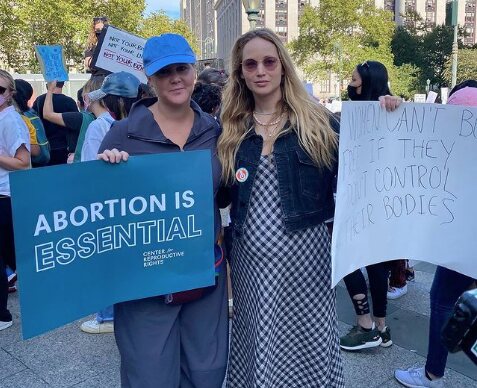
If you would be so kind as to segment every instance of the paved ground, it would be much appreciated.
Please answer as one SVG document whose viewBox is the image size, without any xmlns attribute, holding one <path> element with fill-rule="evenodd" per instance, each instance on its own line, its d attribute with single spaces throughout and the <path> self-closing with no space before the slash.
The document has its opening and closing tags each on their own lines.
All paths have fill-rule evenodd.
<svg viewBox="0 0 477 388">
<path fill-rule="evenodd" d="M 14 326 L 0 333 L 0 388 L 76 387 L 80 388 L 119 387 L 119 357 L 115 344 L 113 335 L 102 335 L 98 336 L 81 333 L 79 329 L 79 321 L 39 337 L 25 341 L 21 340 L 18 295 L 13 294 L 9 299 L 9 306 L 14 316 Z M 344 353 L 346 381 L 349 388 L 400 387 L 393 377 L 394 368 L 424 364 L 426 351 L 429 309 L 429 299 L 428 294 L 435 266 L 423 263 L 416 265 L 416 281 L 409 284 L 409 293 L 397 301 L 391 302 L 388 311 L 388 319 L 395 345 L 388 349 L 378 348 L 356 353 Z M 446 386 L 456 388 L 477 388 L 477 368 L 463 353 L 450 356 L 446 378 Z M 340 332 L 345 333 L 354 321 L 352 306 L 345 289 L 340 286 L 338 290 L 338 309 Z"/>
</svg>

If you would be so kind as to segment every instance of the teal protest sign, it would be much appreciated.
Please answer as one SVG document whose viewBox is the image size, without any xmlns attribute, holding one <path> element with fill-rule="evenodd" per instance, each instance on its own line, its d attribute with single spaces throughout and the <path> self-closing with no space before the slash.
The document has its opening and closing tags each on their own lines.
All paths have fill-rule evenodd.
<svg viewBox="0 0 477 388">
<path fill-rule="evenodd" d="M 112 164 L 96 161 L 15 172 L 10 175 L 18 272 L 21 280 L 20 299 L 24 338 L 30 338 L 99 310 L 113 303 L 208 286 L 214 284 L 214 214 L 210 151 L 191 152 L 131 157 L 127 163 Z"/>
<path fill-rule="evenodd" d="M 47 82 L 55 80 L 60 81 L 68 81 L 68 73 L 66 69 L 63 53 L 63 48 L 59 45 L 45 46 L 47 45 L 36 45 L 35 50 L 39 61 L 43 76 Z"/>
</svg>

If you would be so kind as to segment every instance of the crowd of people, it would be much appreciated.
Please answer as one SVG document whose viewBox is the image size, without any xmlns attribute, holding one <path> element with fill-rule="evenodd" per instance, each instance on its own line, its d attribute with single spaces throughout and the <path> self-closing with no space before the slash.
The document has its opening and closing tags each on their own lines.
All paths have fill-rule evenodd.
<svg viewBox="0 0 477 388">
<path fill-rule="evenodd" d="M 118 303 L 98 312 L 95 318 L 80 325 L 83 332 L 100 334 L 114 332 L 121 359 L 121 386 L 127 387 L 221 388 L 225 378 L 229 388 L 266 387 L 345 387 L 341 349 L 351 351 L 392 344 L 391 331 L 386 322 L 386 302 L 407 293 L 406 281 L 415 277 L 406 259 L 366 266 L 373 311 L 368 301 L 368 285 L 361 269 L 346 276 L 344 280 L 356 313 L 357 325 L 339 339 L 334 290 L 331 286 L 330 223 L 334 213 L 340 119 L 308 94 L 281 39 L 269 29 L 252 30 L 239 37 L 231 50 L 230 71 L 207 68 L 197 76 L 195 54 L 183 36 L 169 33 L 147 39 L 143 54 L 147 85 L 128 72 L 109 73 L 89 66 L 102 28 L 109 23 L 107 18 L 95 18 L 84 62 L 93 74 L 74 100 L 62 93 L 63 82 L 49 81 L 46 92 L 32 103 L 33 88 L 25 80 L 14 80 L 8 72 L 0 69 L 0 331 L 12 325 L 12 317 L 7 308 L 8 291 L 15 292 L 16 271 L 9 179 L 10 171 L 100 159 L 109 163 L 122 163 L 131 155 L 155 154 L 210 149 L 213 178 L 216 252 L 216 283 L 200 293 L 171 294 Z M 409 387 L 441 387 L 447 353 L 438 336 L 460 294 L 476 284 L 474 279 L 438 266 L 431 292 L 431 322 L 429 348 L 426 367 L 395 371 L 396 380 Z M 387 70 L 381 63 L 370 60 L 356 66 L 347 90 L 351 101 L 381 101 L 384 109 L 395 110 L 402 101 L 390 93 Z M 477 105 L 476 81 L 457 86 L 452 92 L 448 103 Z M 228 268 L 233 296 L 233 322 L 229 349 Z M 231 213 L 221 217 L 218 208 L 229 208 Z M 219 259 L 225 250 L 228 263 Z"/>
</svg>

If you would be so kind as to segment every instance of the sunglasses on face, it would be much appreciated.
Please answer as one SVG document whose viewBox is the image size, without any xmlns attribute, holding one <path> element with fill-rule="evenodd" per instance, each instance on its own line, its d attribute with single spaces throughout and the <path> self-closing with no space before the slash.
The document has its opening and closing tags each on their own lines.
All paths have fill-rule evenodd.
<svg viewBox="0 0 477 388">
<path fill-rule="evenodd" d="M 2 95 L 6 92 L 7 88 L 2 86 L 0 86 L 0 95 Z"/>
<path fill-rule="evenodd" d="M 257 70 L 259 63 L 262 63 L 266 70 L 271 71 L 275 70 L 279 62 L 279 59 L 275 57 L 266 57 L 261 61 L 257 61 L 253 59 L 246 59 L 246 60 L 242 62 L 242 66 L 245 71 L 249 72 L 253 72 Z"/>
<path fill-rule="evenodd" d="M 94 17 L 93 20 L 94 23 L 98 23 L 101 22 L 105 23 L 109 20 L 107 18 L 103 17 Z"/>
<path fill-rule="evenodd" d="M 179 75 L 186 75 L 192 67 L 187 64 L 181 64 L 173 66 L 168 66 L 159 70 L 154 74 L 160 78 L 165 78 L 170 76 L 174 73 L 176 73 Z"/>
</svg>

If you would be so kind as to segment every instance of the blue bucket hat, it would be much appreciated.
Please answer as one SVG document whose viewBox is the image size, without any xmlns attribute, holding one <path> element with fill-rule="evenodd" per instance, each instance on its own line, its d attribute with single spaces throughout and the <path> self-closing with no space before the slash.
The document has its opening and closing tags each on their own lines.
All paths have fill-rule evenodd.
<svg viewBox="0 0 477 388">
<path fill-rule="evenodd" d="M 177 34 L 168 33 L 153 37 L 147 40 L 143 52 L 143 63 L 146 76 L 151 76 L 155 73 L 163 68 L 172 64 L 182 63 L 193 64 L 196 62 L 196 56 L 185 38 Z"/>
<path fill-rule="evenodd" d="M 91 102 L 97 101 L 103 98 L 108 94 L 122 97 L 131 98 L 136 98 L 138 94 L 138 89 L 140 84 L 140 80 L 132 74 L 127 72 L 122 71 L 120 72 L 114 73 L 107 76 L 104 80 L 100 89 L 88 93 L 88 96 Z"/>
</svg>

